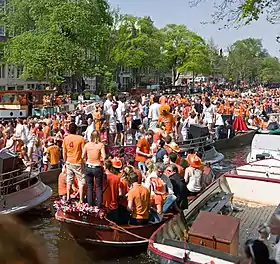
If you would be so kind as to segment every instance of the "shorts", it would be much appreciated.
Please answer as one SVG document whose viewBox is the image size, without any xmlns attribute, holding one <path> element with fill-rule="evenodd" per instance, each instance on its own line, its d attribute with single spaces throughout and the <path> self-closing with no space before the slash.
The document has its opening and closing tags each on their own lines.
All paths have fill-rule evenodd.
<svg viewBox="0 0 280 264">
<path fill-rule="evenodd" d="M 121 133 L 124 132 L 124 125 L 121 123 L 117 123 L 117 132 Z"/>
<path fill-rule="evenodd" d="M 141 120 L 139 119 L 135 119 L 137 120 L 133 120 L 132 123 L 131 128 L 135 130 L 139 130 L 138 129 L 141 124 Z"/>
<path fill-rule="evenodd" d="M 78 181 L 79 186 L 84 186 L 86 182 L 86 179 L 84 171 L 84 165 L 82 164 L 73 164 L 66 162 L 66 180 L 67 184 L 72 184 L 74 180 L 75 175 Z"/>
</svg>

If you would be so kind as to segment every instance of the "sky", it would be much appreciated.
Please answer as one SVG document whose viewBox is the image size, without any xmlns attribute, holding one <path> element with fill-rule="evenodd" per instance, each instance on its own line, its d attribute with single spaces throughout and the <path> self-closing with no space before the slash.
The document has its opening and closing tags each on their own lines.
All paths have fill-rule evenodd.
<svg viewBox="0 0 280 264">
<path fill-rule="evenodd" d="M 218 25 L 207 24 L 203 24 L 200 22 L 211 21 L 211 14 L 213 10 L 213 5 L 211 0 L 207 1 L 194 8 L 190 8 L 188 0 L 108 0 L 112 7 L 119 8 L 121 13 L 126 14 L 131 14 L 137 16 L 150 16 L 157 27 L 163 27 L 167 24 L 184 24 L 191 30 L 199 34 L 207 40 L 213 39 L 216 45 L 226 51 L 227 47 L 238 40 L 250 37 L 255 38 L 262 39 L 263 46 L 268 50 L 271 55 L 280 58 L 280 45 L 276 40 L 276 36 L 280 35 L 280 24 L 272 25 L 263 18 L 256 22 L 238 29 L 233 28 L 219 30 L 222 24 Z"/>
</svg>

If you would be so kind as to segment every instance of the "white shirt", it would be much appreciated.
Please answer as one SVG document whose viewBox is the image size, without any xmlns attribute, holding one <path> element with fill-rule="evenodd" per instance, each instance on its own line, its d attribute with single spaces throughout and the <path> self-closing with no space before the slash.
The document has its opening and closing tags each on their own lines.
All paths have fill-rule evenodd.
<svg viewBox="0 0 280 264">
<path fill-rule="evenodd" d="M 211 104 L 209 107 L 206 107 L 204 104 L 204 107 L 203 112 L 205 121 L 210 122 L 210 124 L 213 120 L 213 116 L 215 113 L 215 106 Z"/>
<path fill-rule="evenodd" d="M 25 144 L 28 141 L 28 137 L 29 131 L 27 127 L 28 126 L 25 126 L 21 124 L 17 124 L 15 131 L 16 137 L 20 138 Z"/>
<path fill-rule="evenodd" d="M 149 109 L 148 118 L 152 120 L 153 121 L 157 121 L 160 115 L 159 110 L 159 109 L 161 105 L 158 103 L 153 103 L 150 107 Z"/>
<path fill-rule="evenodd" d="M 92 123 L 92 124 L 88 126 L 85 132 L 85 133 L 84 137 L 87 142 L 89 142 L 91 138 L 91 135 L 94 130 L 94 123 Z"/>
<path fill-rule="evenodd" d="M 125 107 L 124 103 L 123 103 L 120 101 L 118 101 L 118 108 L 116 110 L 117 117 L 117 121 L 123 124 L 125 123 Z"/>
<path fill-rule="evenodd" d="M 104 115 L 109 115 L 108 110 L 109 112 L 109 110 L 112 106 L 113 102 L 107 99 L 104 104 L 103 107 Z"/>
<path fill-rule="evenodd" d="M 218 126 L 223 126 L 224 124 L 224 122 L 221 114 L 216 114 L 216 121 L 215 125 Z"/>
<path fill-rule="evenodd" d="M 107 114 L 109 117 L 109 125 L 112 126 L 116 126 L 117 120 L 117 115 L 115 111 L 111 108 L 109 110 L 108 108 Z"/>
<path fill-rule="evenodd" d="M 201 186 L 201 182 L 202 172 L 201 170 L 190 167 L 188 167 L 185 171 L 185 181 L 188 181 L 187 188 L 190 192 L 200 192 L 202 187 Z"/>
</svg>

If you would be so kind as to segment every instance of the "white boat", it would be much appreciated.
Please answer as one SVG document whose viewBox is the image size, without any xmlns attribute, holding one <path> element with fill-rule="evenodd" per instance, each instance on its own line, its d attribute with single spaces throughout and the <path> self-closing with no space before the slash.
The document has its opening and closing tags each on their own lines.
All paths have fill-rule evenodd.
<svg viewBox="0 0 280 264">
<path fill-rule="evenodd" d="M 280 161 L 280 136 L 278 135 L 264 134 L 256 134 L 253 139 L 250 152 L 247 157 L 247 163 L 249 163 L 255 161 L 259 159 L 272 158 L 279 159 Z"/>
<path fill-rule="evenodd" d="M 258 227 L 262 224 L 268 222 L 270 218 L 279 207 L 279 199 L 280 180 L 269 178 L 260 178 L 237 175 L 226 174 L 218 179 L 197 197 L 189 203 L 189 207 L 182 215 L 178 215 L 161 226 L 152 236 L 149 241 L 148 252 L 149 256 L 157 263 L 167 264 L 168 263 L 201 264 L 209 263 L 220 264 L 224 264 L 235 263 L 241 254 L 243 246 L 246 240 L 250 238 L 255 239 L 259 238 Z M 204 213 L 210 217 L 205 219 L 201 231 L 195 234 L 191 232 L 196 220 Z M 223 223 L 219 225 L 214 225 L 215 219 L 223 217 Z M 232 228 L 231 222 L 235 222 L 236 228 Z M 233 239 L 223 240 L 226 236 Z M 271 241 L 275 241 L 275 237 L 271 236 Z M 224 218 L 229 219 L 224 222 Z"/>
<path fill-rule="evenodd" d="M 235 173 L 239 175 L 242 175 L 252 177 L 262 177 L 267 178 L 280 179 L 280 160 L 273 158 L 267 158 L 269 159 L 265 159 L 252 162 L 249 163 L 239 167 L 237 167 Z"/>
<path fill-rule="evenodd" d="M 52 189 L 41 181 L 38 171 L 35 163 L 34 169 L 28 170 L 17 169 L 15 170 L 0 174 L 0 214 L 20 214 L 38 206 L 48 200 L 52 195 Z"/>
</svg>

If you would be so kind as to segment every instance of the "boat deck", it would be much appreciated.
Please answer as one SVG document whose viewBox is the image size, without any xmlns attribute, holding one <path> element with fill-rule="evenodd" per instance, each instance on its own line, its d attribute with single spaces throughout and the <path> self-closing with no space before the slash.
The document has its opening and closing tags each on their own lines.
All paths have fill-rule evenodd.
<svg viewBox="0 0 280 264">
<path fill-rule="evenodd" d="M 231 215 L 240 219 L 241 219 L 239 234 L 239 244 L 240 250 L 248 238 L 256 239 L 259 237 L 258 228 L 261 224 L 268 222 L 268 221 L 275 211 L 278 206 L 274 206 L 262 205 L 257 203 L 247 202 L 235 200 L 233 202 L 234 206 L 238 207 L 242 211 L 232 213 Z M 274 237 L 269 238 L 272 242 L 276 240 Z"/>
</svg>

